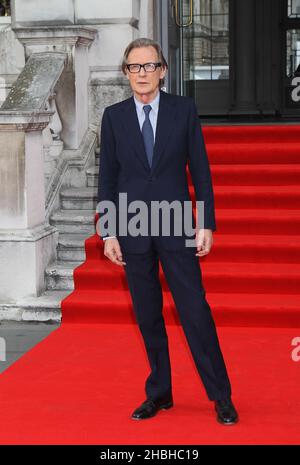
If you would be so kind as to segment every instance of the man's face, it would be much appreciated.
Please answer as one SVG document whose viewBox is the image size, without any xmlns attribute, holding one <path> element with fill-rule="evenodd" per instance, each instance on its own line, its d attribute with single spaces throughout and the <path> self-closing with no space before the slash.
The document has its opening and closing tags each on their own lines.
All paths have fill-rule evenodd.
<svg viewBox="0 0 300 465">
<path fill-rule="evenodd" d="M 156 68 L 155 72 L 145 72 L 144 68 L 141 68 L 139 73 L 130 73 L 128 69 L 126 69 L 126 75 L 130 82 L 131 87 L 134 93 L 140 95 L 147 95 L 150 97 L 154 96 L 159 88 L 159 81 L 164 77 L 166 73 L 166 69 L 163 69 L 162 66 Z M 145 47 L 135 48 L 128 55 L 127 64 L 143 64 L 151 62 L 155 63 L 159 61 L 158 57 L 157 52 L 154 47 L 150 46 Z"/>
</svg>

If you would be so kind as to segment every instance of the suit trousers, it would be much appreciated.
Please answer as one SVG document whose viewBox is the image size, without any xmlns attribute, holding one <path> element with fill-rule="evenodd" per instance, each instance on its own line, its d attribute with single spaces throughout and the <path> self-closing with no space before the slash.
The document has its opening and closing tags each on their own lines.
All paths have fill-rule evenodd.
<svg viewBox="0 0 300 465">
<path fill-rule="evenodd" d="M 172 393 L 171 367 L 169 354 L 168 339 L 162 312 L 163 308 L 163 297 L 161 283 L 159 277 L 159 260 L 170 290 L 195 364 L 206 391 L 209 400 L 218 400 L 231 396 L 231 387 L 225 364 L 220 347 L 215 325 L 209 304 L 206 299 L 206 294 L 202 281 L 202 274 L 199 259 L 196 255 L 196 247 L 186 247 L 182 249 L 169 251 L 163 247 L 159 237 L 152 237 L 149 250 L 143 253 L 129 253 L 123 250 L 124 268 L 133 305 L 135 317 L 144 342 L 151 370 L 145 384 L 146 396 L 154 400 L 167 396 Z"/>
</svg>

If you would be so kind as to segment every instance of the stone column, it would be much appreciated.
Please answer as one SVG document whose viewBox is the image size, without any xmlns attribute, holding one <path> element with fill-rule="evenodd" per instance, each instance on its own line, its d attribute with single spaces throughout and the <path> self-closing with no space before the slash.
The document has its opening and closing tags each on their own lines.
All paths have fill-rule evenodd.
<svg viewBox="0 0 300 465">
<path fill-rule="evenodd" d="M 99 134 L 99 130 L 103 112 L 105 107 L 130 97 L 132 93 L 128 80 L 124 76 L 121 70 L 122 57 L 126 47 L 131 41 L 141 36 L 151 37 L 152 31 L 152 19 L 151 0 L 111 0 L 107 1 L 77 0 L 75 6 L 75 24 L 91 24 L 98 30 L 98 34 L 90 49 L 89 57 L 90 71 L 90 93 L 89 97 L 90 109 L 90 127 Z"/>
<path fill-rule="evenodd" d="M 24 66 L 24 56 L 23 47 L 16 38 L 15 35 L 11 29 L 11 16 L 0 16 L 0 107 L 5 100 L 13 83 Z"/>
<path fill-rule="evenodd" d="M 45 222 L 45 197 L 42 130 L 48 125 L 53 112 L 45 111 L 21 111 L 1 110 L 0 115 L 0 264 L 0 300 L 5 302 L 14 301 L 25 296 L 38 296 L 45 290 L 44 271 L 47 265 L 55 259 L 58 234 L 56 229 Z"/>
</svg>

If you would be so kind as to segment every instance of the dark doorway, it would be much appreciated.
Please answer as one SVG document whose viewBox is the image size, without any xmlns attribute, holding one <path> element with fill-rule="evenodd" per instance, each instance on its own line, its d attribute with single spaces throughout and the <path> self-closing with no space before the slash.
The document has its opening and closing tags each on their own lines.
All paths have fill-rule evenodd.
<svg viewBox="0 0 300 465">
<path fill-rule="evenodd" d="M 295 87 L 293 79 L 300 71 L 300 0 L 169 0 L 163 1 L 155 0 L 156 38 L 161 43 L 169 64 L 169 71 L 166 83 L 166 90 L 172 93 L 191 96 L 195 99 L 200 117 L 212 117 L 266 119 L 298 118 L 300 114 L 300 103 L 292 98 Z"/>
</svg>

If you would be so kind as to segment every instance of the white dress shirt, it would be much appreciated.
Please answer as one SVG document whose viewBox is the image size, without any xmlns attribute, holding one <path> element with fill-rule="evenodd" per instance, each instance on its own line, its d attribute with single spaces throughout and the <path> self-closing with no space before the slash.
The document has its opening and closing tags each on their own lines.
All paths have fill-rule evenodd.
<svg viewBox="0 0 300 465">
<path fill-rule="evenodd" d="M 145 104 L 141 102 L 134 96 L 135 105 L 141 131 L 145 118 L 145 113 L 143 109 L 144 106 L 150 104 L 152 108 L 149 114 L 149 118 L 153 129 L 154 136 L 154 140 L 155 142 L 156 127 L 157 123 L 157 119 L 159 106 L 160 92 L 158 92 L 158 93 L 154 99 L 150 102 L 146 104 Z"/>
<path fill-rule="evenodd" d="M 146 116 L 143 107 L 150 104 L 152 108 L 150 112 L 149 113 L 149 118 L 153 129 L 154 137 L 154 141 L 155 143 L 155 138 L 157 122 L 158 111 L 159 107 L 160 92 L 159 90 L 155 98 L 150 102 L 146 104 L 142 102 L 141 102 L 134 96 L 134 100 L 136 108 L 136 111 L 141 131 L 142 131 L 142 127 Z M 108 236 L 102 239 L 105 240 L 110 238 L 114 238 L 117 236 Z"/>
</svg>

